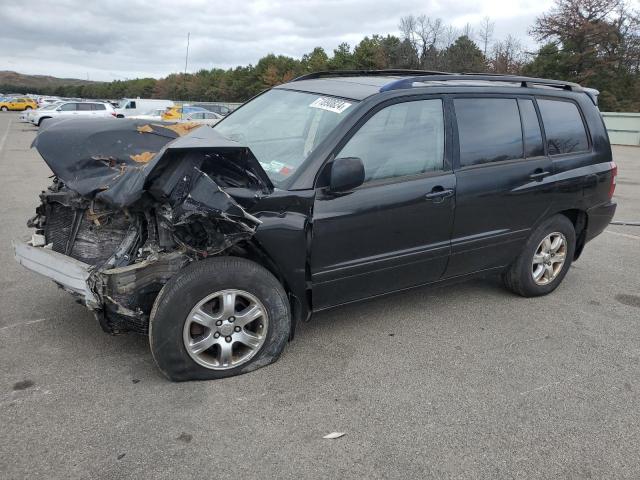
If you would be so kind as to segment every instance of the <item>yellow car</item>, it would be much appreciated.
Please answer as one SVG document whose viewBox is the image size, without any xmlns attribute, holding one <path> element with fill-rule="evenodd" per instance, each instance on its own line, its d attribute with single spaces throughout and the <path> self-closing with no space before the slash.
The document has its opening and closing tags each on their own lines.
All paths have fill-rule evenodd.
<svg viewBox="0 0 640 480">
<path fill-rule="evenodd" d="M 24 97 L 25 98 L 15 98 L 5 99 L 2 101 L 0 101 L 0 111 L 22 111 L 26 110 L 37 109 L 38 107 L 37 103 L 33 99 Z"/>
<path fill-rule="evenodd" d="M 180 120 L 184 118 L 188 115 L 193 113 L 200 112 L 206 113 L 209 111 L 203 108 L 195 106 L 187 105 L 167 107 L 166 111 L 162 114 L 162 120 L 167 121 L 175 121 Z"/>
<path fill-rule="evenodd" d="M 182 113 L 182 108 L 179 106 L 174 106 L 172 107 L 167 107 L 165 111 L 163 112 L 162 116 L 162 120 L 177 120 L 181 119 Z"/>
</svg>

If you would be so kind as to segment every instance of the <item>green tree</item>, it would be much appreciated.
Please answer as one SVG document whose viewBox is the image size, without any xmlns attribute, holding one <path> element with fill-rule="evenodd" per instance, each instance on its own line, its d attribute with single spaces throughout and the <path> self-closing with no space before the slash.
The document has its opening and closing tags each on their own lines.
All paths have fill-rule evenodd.
<svg viewBox="0 0 640 480">
<path fill-rule="evenodd" d="M 333 52 L 333 57 L 328 60 L 328 66 L 330 70 L 347 70 L 355 68 L 355 62 L 350 47 L 348 43 L 341 43 Z"/>
<path fill-rule="evenodd" d="M 302 57 L 301 64 L 301 68 L 306 72 L 311 72 L 324 71 L 329 69 L 329 59 L 326 53 L 322 47 L 317 47 L 310 53 L 306 54 Z"/>
<path fill-rule="evenodd" d="M 485 57 L 477 45 L 466 35 L 462 35 L 456 39 L 456 41 L 442 52 L 442 63 L 448 71 L 464 73 L 469 72 L 481 72 L 486 71 L 487 66 Z"/>
</svg>

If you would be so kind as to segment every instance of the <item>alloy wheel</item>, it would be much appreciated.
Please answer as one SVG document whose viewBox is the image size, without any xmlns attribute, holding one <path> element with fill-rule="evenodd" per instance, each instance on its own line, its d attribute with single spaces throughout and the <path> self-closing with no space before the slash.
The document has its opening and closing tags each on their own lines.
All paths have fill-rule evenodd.
<svg viewBox="0 0 640 480">
<path fill-rule="evenodd" d="M 262 347 L 266 339 L 269 319 L 266 308 L 255 296 L 243 290 L 227 289 L 209 295 L 197 303 L 186 318 L 183 333 L 183 340 L 186 351 L 195 362 L 207 368 L 217 370 L 225 370 L 237 367 L 248 362 Z"/>
<path fill-rule="evenodd" d="M 559 275 L 566 260 L 567 246 L 567 241 L 565 236 L 559 232 L 553 232 L 544 237 L 538 246 L 533 256 L 531 273 L 534 281 L 537 285 L 546 285 L 552 282 Z"/>
</svg>

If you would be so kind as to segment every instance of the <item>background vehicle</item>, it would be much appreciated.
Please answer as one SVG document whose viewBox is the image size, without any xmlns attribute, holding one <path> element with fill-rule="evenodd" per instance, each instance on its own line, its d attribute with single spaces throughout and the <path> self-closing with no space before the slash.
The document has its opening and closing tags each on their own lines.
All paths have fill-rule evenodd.
<svg viewBox="0 0 640 480">
<path fill-rule="evenodd" d="M 197 112 L 208 112 L 208 110 L 204 108 L 195 106 L 185 105 L 180 106 L 174 106 L 166 109 L 166 110 L 162 116 L 163 120 L 173 121 L 182 119 L 184 115 L 186 115 Z"/>
<path fill-rule="evenodd" d="M 46 111 L 53 110 L 65 102 L 58 99 L 56 102 L 43 105 L 34 110 L 33 109 L 25 110 L 18 118 L 19 122 L 29 123 L 33 123 L 34 116 Z"/>
<path fill-rule="evenodd" d="M 52 108 L 46 108 L 35 111 L 31 119 L 31 123 L 40 127 L 43 121 L 51 118 L 68 117 L 101 118 L 108 117 L 108 118 L 115 117 L 115 111 L 111 104 L 99 102 L 65 102 Z"/>
<path fill-rule="evenodd" d="M 19 111 L 35 109 L 37 108 L 37 103 L 33 99 L 25 97 L 19 98 L 12 98 L 6 99 L 0 103 L 0 111 Z"/>
<path fill-rule="evenodd" d="M 211 126 L 219 122 L 223 117 L 213 112 L 193 112 L 188 114 L 183 115 L 182 122 L 191 122 L 203 124 Z"/>
<path fill-rule="evenodd" d="M 226 106 L 224 105 L 199 104 L 195 104 L 194 106 L 198 106 L 215 113 L 223 117 L 229 114 L 232 110 Z"/>
<path fill-rule="evenodd" d="M 173 106 L 174 102 L 169 100 L 147 99 L 142 99 L 138 98 L 134 99 L 124 98 L 119 103 L 118 107 L 115 109 L 117 117 L 120 118 L 144 114 L 150 110 L 162 108 L 163 109 Z"/>
<path fill-rule="evenodd" d="M 212 379 L 244 373 L 276 361 L 299 320 L 308 320 L 313 312 L 422 285 L 452 283 L 479 275 L 500 274 L 507 288 L 525 298 L 548 294 L 556 289 L 588 241 L 603 232 L 614 214 L 615 165 L 604 124 L 590 92 L 573 83 L 525 77 L 397 71 L 329 72 L 308 75 L 259 95 L 212 128 L 200 128 L 169 143 L 170 126 L 155 126 L 141 132 L 133 121 L 129 132 L 112 128 L 114 122 L 103 122 L 97 132 L 89 122 L 62 122 L 43 131 L 33 143 L 56 176 L 30 225 L 37 229 L 30 244 L 16 243 L 16 258 L 24 265 L 55 280 L 94 311 L 103 328 L 112 333 L 132 331 L 148 334 L 153 356 L 161 371 L 171 380 Z M 83 146 L 90 141 L 104 148 L 89 155 L 105 155 L 111 162 L 92 162 Z"/>
<path fill-rule="evenodd" d="M 148 111 L 143 114 L 130 116 L 126 117 L 129 118 L 143 120 L 148 120 L 161 121 L 163 113 L 165 112 L 165 108 L 158 108 Z"/>
<path fill-rule="evenodd" d="M 40 108 L 44 106 L 49 105 L 60 102 L 60 98 L 54 97 L 39 97 L 37 101 L 39 109 Z"/>
</svg>

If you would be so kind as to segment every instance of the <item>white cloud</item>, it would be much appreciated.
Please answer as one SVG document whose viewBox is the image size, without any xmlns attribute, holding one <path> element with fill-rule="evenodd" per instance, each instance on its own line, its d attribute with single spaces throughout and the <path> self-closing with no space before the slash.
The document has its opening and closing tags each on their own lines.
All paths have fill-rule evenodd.
<svg viewBox="0 0 640 480">
<path fill-rule="evenodd" d="M 407 0 L 401 3 L 360 0 L 260 0 L 236 2 L 227 0 L 112 0 L 108 2 L 97 2 L 73 0 L 21 0 L 0 0 L 0 14 L 2 21 L 0 32 L 0 70 L 13 70 L 25 73 L 106 80 L 149 76 L 158 77 L 183 70 L 187 32 L 191 33 L 189 71 L 215 67 L 225 68 L 253 63 L 270 52 L 298 57 L 320 45 L 329 53 L 343 40 L 353 45 L 366 35 L 396 33 L 400 17 L 413 13 L 442 18 L 444 22 L 460 27 L 467 23 L 478 24 L 483 17 L 488 15 L 496 22 L 495 35 L 497 39 L 511 33 L 527 45 L 534 45 L 525 32 L 538 14 L 550 6 L 550 0 L 536 2 L 520 0 L 509 2 L 492 0 L 481 3 L 470 0 L 461 0 L 455 3 L 441 0 Z"/>
</svg>

